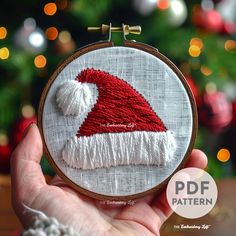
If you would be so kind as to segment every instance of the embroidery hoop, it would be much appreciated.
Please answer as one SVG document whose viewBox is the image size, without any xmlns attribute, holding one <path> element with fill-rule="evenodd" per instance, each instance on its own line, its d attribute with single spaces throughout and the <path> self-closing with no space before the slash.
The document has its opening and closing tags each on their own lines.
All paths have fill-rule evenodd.
<svg viewBox="0 0 236 236">
<path fill-rule="evenodd" d="M 116 47 L 111 40 L 112 27 L 110 23 L 108 30 L 109 30 L 109 41 L 102 41 L 90 44 L 79 49 L 72 55 L 68 58 L 60 65 L 58 67 L 48 81 L 45 87 L 41 96 L 38 112 L 38 122 L 39 128 L 43 142 L 44 149 L 47 159 L 53 168 L 60 177 L 70 186 L 79 192 L 96 199 L 105 200 L 129 200 L 139 198 L 148 194 L 161 191 L 166 185 L 168 181 L 175 172 L 184 167 L 185 164 L 193 148 L 197 132 L 197 111 L 195 101 L 191 91 L 184 77 L 177 67 L 167 58 L 163 55 L 155 48 L 146 44 L 126 39 L 127 27 L 125 32 L 125 25 L 122 26 L 124 39 L 123 44 L 124 47 L 140 50 L 149 54 L 157 58 L 166 64 L 177 76 L 184 88 L 188 96 L 191 108 L 192 116 L 192 128 L 190 141 L 186 152 L 181 162 L 173 172 L 165 180 L 153 187 L 145 191 L 132 194 L 128 195 L 117 195 L 113 196 L 111 195 L 94 192 L 81 186 L 77 184 L 62 171 L 58 165 L 57 165 L 48 148 L 45 138 L 43 126 L 43 113 L 46 99 L 52 85 L 59 75 L 67 65 L 76 59 L 90 52 L 100 49 L 112 48 Z"/>
</svg>

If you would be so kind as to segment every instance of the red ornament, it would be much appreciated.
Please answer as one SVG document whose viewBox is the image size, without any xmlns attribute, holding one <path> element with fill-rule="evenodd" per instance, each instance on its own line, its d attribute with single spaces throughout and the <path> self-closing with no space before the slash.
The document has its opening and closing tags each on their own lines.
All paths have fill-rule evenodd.
<svg viewBox="0 0 236 236">
<path fill-rule="evenodd" d="M 186 75 L 185 77 L 192 92 L 195 99 L 197 105 L 199 105 L 200 101 L 200 97 L 198 88 L 196 84 L 190 75 Z"/>
<path fill-rule="evenodd" d="M 0 145 L 0 173 L 9 173 L 10 169 L 10 161 L 11 149 L 9 145 L 3 145 L 5 146 Z"/>
<path fill-rule="evenodd" d="M 0 173 L 9 173 L 10 169 L 10 161 L 11 149 L 8 143 L 8 139 L 6 135 L 5 134 L 1 134 L 0 137 Z"/>
<path fill-rule="evenodd" d="M 204 26 L 204 24 L 205 10 L 204 12 L 200 5 L 196 5 L 193 9 L 192 18 L 193 23 L 197 26 L 202 27 Z"/>
<path fill-rule="evenodd" d="M 211 131 L 215 132 L 219 132 L 224 128 L 229 125 L 232 119 L 232 106 L 230 102 L 227 99 L 224 93 L 220 92 L 213 92 L 211 93 L 204 93 L 199 111 L 199 118 L 202 124 L 209 128 Z"/>
<path fill-rule="evenodd" d="M 221 15 L 215 10 L 211 10 L 207 12 L 206 11 L 205 19 L 205 23 L 204 27 L 211 32 L 220 32 L 223 26 L 223 21 Z"/>
<path fill-rule="evenodd" d="M 236 102 L 235 100 L 232 104 L 233 116 L 231 124 L 232 124 L 232 127 L 236 129 Z"/>
<path fill-rule="evenodd" d="M 208 11 L 203 10 L 200 6 L 196 6 L 193 11 L 192 20 L 195 25 L 207 30 L 207 31 L 214 32 L 221 32 L 223 27 L 223 20 L 219 12 L 213 9 Z"/>
<path fill-rule="evenodd" d="M 15 147 L 22 139 L 24 135 L 25 130 L 30 124 L 38 122 L 37 121 L 37 120 L 35 116 L 34 116 L 30 118 L 24 118 L 24 117 L 19 120 L 15 125 L 13 129 L 13 131 L 11 141 L 12 139 L 12 145 L 14 149 Z"/>
<path fill-rule="evenodd" d="M 224 22 L 222 28 L 221 32 L 224 34 L 231 34 L 229 35 L 236 33 L 236 24 L 233 22 Z"/>
</svg>

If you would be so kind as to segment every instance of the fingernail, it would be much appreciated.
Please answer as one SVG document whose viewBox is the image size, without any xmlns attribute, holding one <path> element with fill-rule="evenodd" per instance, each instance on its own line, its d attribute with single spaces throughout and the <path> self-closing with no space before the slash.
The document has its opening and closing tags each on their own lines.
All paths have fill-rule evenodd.
<svg viewBox="0 0 236 236">
<path fill-rule="evenodd" d="M 32 126 L 35 126 L 36 124 L 37 123 L 33 122 L 31 123 L 26 127 L 24 131 L 23 136 L 22 138 L 26 138 L 25 137 Z"/>
</svg>

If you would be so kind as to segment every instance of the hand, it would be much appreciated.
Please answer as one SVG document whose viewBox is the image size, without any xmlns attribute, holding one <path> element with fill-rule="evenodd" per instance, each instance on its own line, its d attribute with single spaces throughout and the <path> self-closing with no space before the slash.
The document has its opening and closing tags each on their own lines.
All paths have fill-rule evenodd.
<svg viewBox="0 0 236 236">
<path fill-rule="evenodd" d="M 70 225 L 82 235 L 107 235 L 118 236 L 123 235 L 127 236 L 129 235 L 148 236 L 159 235 L 160 228 L 164 221 L 170 216 L 172 212 L 167 202 L 165 191 L 158 195 L 153 194 L 136 201 L 134 205 L 126 206 L 119 206 L 105 205 L 101 201 L 92 199 L 81 194 L 72 189 L 56 175 L 50 184 L 46 183 L 39 163 L 41 158 L 43 149 L 40 134 L 36 125 L 31 125 L 27 133 L 12 155 L 11 161 L 12 173 L 12 196 L 13 206 L 19 218 L 25 227 L 30 225 L 32 218 L 32 213 L 25 213 L 25 205 L 36 210 L 44 212 L 48 217 L 55 217 L 61 223 Z M 205 154 L 198 150 L 193 150 L 186 167 L 192 167 L 205 168 L 207 164 L 207 158 Z"/>
</svg>

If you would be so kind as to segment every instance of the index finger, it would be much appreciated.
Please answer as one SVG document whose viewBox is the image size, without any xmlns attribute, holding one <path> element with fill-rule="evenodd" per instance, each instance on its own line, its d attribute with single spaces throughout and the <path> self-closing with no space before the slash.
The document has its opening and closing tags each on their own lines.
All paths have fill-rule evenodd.
<svg viewBox="0 0 236 236">
<path fill-rule="evenodd" d="M 36 124 L 32 124 L 29 128 L 27 133 L 23 139 L 18 145 L 14 151 L 11 157 L 11 170 L 12 188 L 12 192 L 13 204 L 17 204 L 29 198 L 29 196 L 33 197 L 34 193 L 42 186 L 46 185 L 45 179 L 41 169 L 40 162 L 43 151 L 42 142 L 40 134 Z"/>
</svg>

